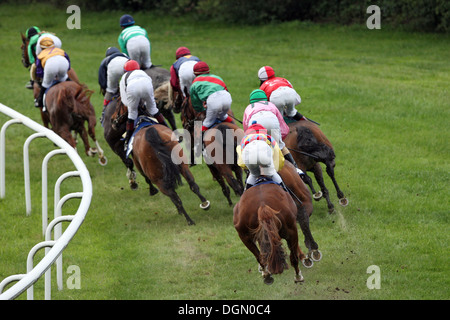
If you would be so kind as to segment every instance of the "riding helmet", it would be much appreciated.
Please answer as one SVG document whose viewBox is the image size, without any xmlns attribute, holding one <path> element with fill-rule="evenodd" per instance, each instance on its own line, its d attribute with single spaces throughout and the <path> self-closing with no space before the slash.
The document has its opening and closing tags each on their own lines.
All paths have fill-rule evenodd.
<svg viewBox="0 0 450 320">
<path fill-rule="evenodd" d="M 26 37 L 29 39 L 35 35 L 41 32 L 39 28 L 35 26 L 28 28 L 26 32 Z"/>
<path fill-rule="evenodd" d="M 135 70 L 139 70 L 140 68 L 140 67 L 138 62 L 134 60 L 128 60 L 124 65 L 124 71 L 126 72 Z"/>
<path fill-rule="evenodd" d="M 249 97 L 250 103 L 254 103 L 260 101 L 266 101 L 268 100 L 266 94 L 263 90 L 257 89 L 252 91 Z"/>
<path fill-rule="evenodd" d="M 275 73 L 272 67 L 268 66 L 264 66 L 260 68 L 258 72 L 258 77 L 261 81 L 265 81 L 275 76 Z"/>
<path fill-rule="evenodd" d="M 109 47 L 106 52 L 106 55 L 105 56 L 107 57 L 111 55 L 116 53 L 120 53 L 120 50 L 118 48 L 114 47 Z"/>
<path fill-rule="evenodd" d="M 197 75 L 206 74 L 210 72 L 208 64 L 202 61 L 200 61 L 195 64 L 193 68 L 194 74 L 194 75 L 199 76 Z"/>
<path fill-rule="evenodd" d="M 176 59 L 178 59 L 183 56 L 191 54 L 190 50 L 186 47 L 179 47 L 176 51 Z"/>
<path fill-rule="evenodd" d="M 124 14 L 120 19 L 120 26 L 123 27 L 127 27 L 135 24 L 135 22 L 132 16 L 127 14 Z"/>
</svg>

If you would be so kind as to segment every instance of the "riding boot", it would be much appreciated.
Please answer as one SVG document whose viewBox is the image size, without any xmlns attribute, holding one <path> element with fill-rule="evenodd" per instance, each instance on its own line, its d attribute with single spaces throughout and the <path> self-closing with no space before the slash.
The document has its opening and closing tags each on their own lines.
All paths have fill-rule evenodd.
<svg viewBox="0 0 450 320">
<path fill-rule="evenodd" d="M 307 118 L 303 118 L 305 117 L 297 111 L 297 112 L 292 118 L 297 121 L 301 120 L 305 120 Z"/>
<path fill-rule="evenodd" d="M 25 88 L 30 89 L 32 90 L 33 88 L 34 81 L 32 80 L 30 80 L 25 86 Z"/>
<path fill-rule="evenodd" d="M 291 153 L 288 153 L 284 155 L 284 158 L 288 161 L 292 163 L 296 169 L 297 172 L 302 180 L 304 180 L 305 176 L 304 172 L 300 169 L 298 167 L 294 159 L 293 158 Z"/>
<path fill-rule="evenodd" d="M 245 191 L 250 188 L 254 186 L 252 185 L 254 184 L 246 183 L 244 190 Z"/>
<path fill-rule="evenodd" d="M 43 99 L 45 92 L 48 89 L 41 85 L 39 95 L 35 101 L 35 107 L 42 108 L 43 108 Z"/>
<path fill-rule="evenodd" d="M 163 115 L 159 110 L 154 116 L 158 122 L 158 123 L 163 125 L 167 127 L 168 127 L 168 126 Z"/>
<path fill-rule="evenodd" d="M 128 119 L 127 123 L 126 124 L 126 135 L 124 139 L 124 151 L 126 152 L 128 148 L 128 143 L 134 131 L 134 120 Z"/>
</svg>

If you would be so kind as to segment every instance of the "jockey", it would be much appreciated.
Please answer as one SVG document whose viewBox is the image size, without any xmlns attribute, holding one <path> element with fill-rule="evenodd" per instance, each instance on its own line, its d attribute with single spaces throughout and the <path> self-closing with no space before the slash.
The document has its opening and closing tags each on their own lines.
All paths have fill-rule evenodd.
<svg viewBox="0 0 450 320">
<path fill-rule="evenodd" d="M 301 98 L 297 92 L 293 88 L 292 84 L 286 79 L 279 77 L 275 77 L 275 73 L 272 67 L 268 66 L 264 66 L 259 69 L 258 73 L 258 77 L 260 80 L 260 89 L 266 93 L 269 101 L 275 104 L 282 114 L 297 121 L 306 119 L 295 109 L 295 106 L 301 103 Z"/>
<path fill-rule="evenodd" d="M 206 111 L 205 119 L 203 121 L 201 130 L 202 138 L 194 140 L 203 142 L 203 136 L 207 129 L 214 125 L 217 119 L 223 122 L 232 122 L 232 120 L 227 113 L 230 109 L 232 101 L 231 95 L 222 79 L 218 76 L 210 74 L 209 66 L 201 60 L 194 65 L 193 70 L 196 77 L 193 82 L 190 91 L 191 102 L 195 111 L 200 112 Z M 194 148 L 196 155 L 200 150 L 200 145 L 196 145 Z"/>
<path fill-rule="evenodd" d="M 152 66 L 151 57 L 151 45 L 149 40 L 147 31 L 139 26 L 135 25 L 135 21 L 131 15 L 125 14 L 120 19 L 120 25 L 123 29 L 118 38 L 118 41 L 121 51 L 130 57 L 130 59 L 134 60 L 138 62 L 142 70 L 148 69 Z"/>
<path fill-rule="evenodd" d="M 240 144 L 236 149 L 238 156 L 238 165 L 244 168 L 248 168 L 249 172 L 246 183 L 245 190 L 256 184 L 258 176 L 265 176 L 272 179 L 275 182 L 283 186 L 285 185 L 277 172 L 284 166 L 284 159 L 280 150 L 274 138 L 267 134 L 267 130 L 262 125 L 255 123 L 248 128 L 245 132 L 245 135 Z"/>
<path fill-rule="evenodd" d="M 272 103 L 268 101 L 265 92 L 259 89 L 257 89 L 252 91 L 249 98 L 251 104 L 247 106 L 244 112 L 243 121 L 243 128 L 245 132 L 252 123 L 257 123 L 266 128 L 268 132 L 276 141 L 285 159 L 292 163 L 296 169 L 298 173 L 303 180 L 304 174 L 298 167 L 290 152 L 285 145 L 283 139 L 289 134 L 289 128 L 277 107 Z"/>
<path fill-rule="evenodd" d="M 41 89 L 35 105 L 37 107 L 43 107 L 43 96 L 46 90 L 51 86 L 53 81 L 66 81 L 68 78 L 67 72 L 70 68 L 70 60 L 68 54 L 62 49 L 56 47 L 51 37 L 45 37 L 39 40 L 39 47 L 42 51 L 37 55 L 36 66 L 36 77 L 42 79 Z"/>
<path fill-rule="evenodd" d="M 171 78 L 170 83 L 174 90 L 181 90 L 184 98 L 188 96 L 192 83 L 195 77 L 193 70 L 193 66 L 201 60 L 197 57 L 192 55 L 189 49 L 185 47 L 179 47 L 176 51 L 176 60 L 173 64 L 170 69 Z"/>
<path fill-rule="evenodd" d="M 119 90 L 119 85 L 120 79 L 124 73 L 124 66 L 126 62 L 130 60 L 128 56 L 123 53 L 121 53 L 119 49 L 115 47 L 109 47 L 106 52 L 106 57 L 102 61 L 99 69 L 98 76 L 98 80 L 101 90 L 104 95 L 104 99 L 103 106 L 105 107 L 113 98 L 113 96 L 117 94 Z"/>
<path fill-rule="evenodd" d="M 35 70 L 36 50 L 37 41 L 38 41 L 40 35 L 38 34 L 41 32 L 39 28 L 35 26 L 28 28 L 25 34 L 25 35 L 28 40 L 28 45 L 26 49 L 28 53 L 28 61 L 30 66 L 33 66 L 29 69 L 31 70 L 31 69 Z M 26 84 L 26 88 L 31 89 L 33 89 L 34 76 L 33 76 L 30 71 L 30 79 L 29 83 Z"/>
<path fill-rule="evenodd" d="M 198 112 L 202 112 L 206 110 L 206 116 L 201 127 L 203 132 L 213 125 L 217 119 L 224 122 L 232 122 L 232 120 L 227 113 L 230 109 L 232 101 L 231 95 L 222 79 L 218 76 L 208 73 L 210 72 L 209 67 L 206 63 L 201 61 L 195 64 L 193 70 L 196 77 L 193 82 L 190 91 L 191 100 L 193 108 Z"/>
<path fill-rule="evenodd" d="M 123 103 L 128 109 L 128 119 L 126 125 L 125 150 L 126 150 L 128 142 L 132 135 L 134 130 L 135 122 L 138 116 L 138 109 L 140 101 L 144 101 L 147 111 L 152 117 L 156 118 L 159 123 L 167 126 L 164 117 L 158 109 L 154 97 L 153 86 L 151 77 L 147 75 L 147 73 L 141 70 L 137 61 L 133 60 L 128 60 L 124 66 L 124 72 L 125 72 L 120 81 L 120 95 Z"/>
</svg>

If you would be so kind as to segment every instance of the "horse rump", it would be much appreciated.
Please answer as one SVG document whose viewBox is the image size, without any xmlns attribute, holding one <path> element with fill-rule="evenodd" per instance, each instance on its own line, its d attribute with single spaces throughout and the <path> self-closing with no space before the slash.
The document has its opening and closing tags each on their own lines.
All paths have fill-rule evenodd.
<svg viewBox="0 0 450 320">
<path fill-rule="evenodd" d="M 172 141 L 164 142 L 161 138 L 157 130 L 154 126 L 158 126 L 156 125 L 149 126 L 145 133 L 145 138 L 147 142 L 151 145 L 154 150 L 156 155 L 160 162 L 163 170 L 163 187 L 168 190 L 170 189 L 174 189 L 182 184 L 180 168 L 172 161 L 171 156 L 171 150 L 168 144 Z"/>
</svg>

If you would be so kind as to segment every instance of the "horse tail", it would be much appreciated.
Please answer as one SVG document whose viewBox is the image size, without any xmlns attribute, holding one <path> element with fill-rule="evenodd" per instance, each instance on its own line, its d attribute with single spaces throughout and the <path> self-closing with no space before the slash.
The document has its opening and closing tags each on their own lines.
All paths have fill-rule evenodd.
<svg viewBox="0 0 450 320">
<path fill-rule="evenodd" d="M 279 274 L 289 267 L 286 261 L 286 256 L 282 246 L 281 238 L 279 234 L 279 230 L 282 224 L 280 220 L 276 215 L 280 211 L 276 211 L 267 205 L 259 207 L 257 212 L 259 224 L 257 228 L 253 231 L 260 246 L 260 259 L 262 265 L 267 265 L 270 273 L 275 274 Z"/>
<path fill-rule="evenodd" d="M 297 128 L 297 145 L 300 150 L 311 154 L 317 157 L 319 161 L 324 162 L 330 161 L 330 159 L 334 159 L 335 155 L 334 150 L 325 144 L 318 141 L 315 137 L 312 131 L 308 128 L 301 126 Z"/>
<path fill-rule="evenodd" d="M 163 187 L 168 190 L 170 189 L 174 189 L 182 183 L 181 178 L 180 168 L 174 164 L 171 158 L 171 149 L 167 146 L 170 141 L 164 142 L 159 135 L 157 130 L 152 125 L 145 131 L 145 138 L 147 142 L 151 145 L 155 152 L 163 168 Z"/>
</svg>

